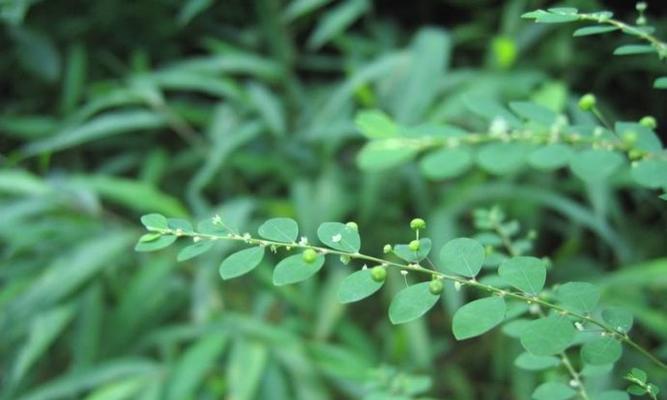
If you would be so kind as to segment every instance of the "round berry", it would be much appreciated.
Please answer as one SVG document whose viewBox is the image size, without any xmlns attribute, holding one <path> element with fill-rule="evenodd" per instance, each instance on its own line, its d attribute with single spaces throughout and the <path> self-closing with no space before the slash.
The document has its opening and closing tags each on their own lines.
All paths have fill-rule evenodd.
<svg viewBox="0 0 667 400">
<path fill-rule="evenodd" d="M 596 97 L 592 94 L 588 93 L 581 97 L 578 104 L 580 109 L 584 111 L 591 111 L 596 105 Z"/>
<path fill-rule="evenodd" d="M 358 231 L 358 226 L 356 222 L 351 221 L 346 223 L 346 226 L 354 230 L 354 231 Z"/>
<path fill-rule="evenodd" d="M 409 243 L 408 247 L 413 251 L 418 251 L 420 247 L 420 242 L 417 240 L 413 240 Z"/>
<path fill-rule="evenodd" d="M 656 119 L 652 116 L 645 116 L 640 119 L 639 123 L 645 127 L 646 127 L 650 129 L 654 129 L 657 127 L 657 123 Z"/>
<path fill-rule="evenodd" d="M 429 292 L 435 295 L 439 295 L 443 292 L 444 286 L 442 281 L 438 279 L 434 280 L 432 280 L 429 284 Z"/>
<path fill-rule="evenodd" d="M 385 268 L 380 266 L 376 266 L 371 269 L 371 275 L 373 280 L 377 282 L 384 282 L 386 278 L 387 273 Z"/>
<path fill-rule="evenodd" d="M 416 230 L 421 230 L 426 228 L 426 224 L 424 220 L 420 218 L 416 218 L 411 220 L 410 225 L 411 229 Z"/>
<path fill-rule="evenodd" d="M 306 249 L 302 254 L 303 260 L 307 263 L 312 263 L 316 260 L 317 256 L 318 256 L 316 251 L 312 249 Z"/>
</svg>

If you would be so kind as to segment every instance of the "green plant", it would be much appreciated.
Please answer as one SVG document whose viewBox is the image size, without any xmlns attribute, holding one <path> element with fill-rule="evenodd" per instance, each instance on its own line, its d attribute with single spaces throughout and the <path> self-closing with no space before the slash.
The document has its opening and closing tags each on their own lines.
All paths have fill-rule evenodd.
<svg viewBox="0 0 667 400">
<path fill-rule="evenodd" d="M 419 235 L 427 227 L 423 219 L 413 219 L 409 226 L 415 231 L 415 239 L 408 244 L 391 244 L 391 252 L 398 261 L 361 253 L 361 239 L 356 223 L 327 222 L 320 225 L 317 231 L 318 240 L 325 246 L 314 245 L 305 235 L 300 237 L 297 222 L 288 218 L 276 218 L 265 221 L 258 229 L 259 238 L 230 226 L 218 215 L 199 223 L 196 230 L 185 220 L 167 218 L 159 214 L 144 215 L 142 222 L 149 232 L 140 238 L 135 249 L 139 251 L 154 251 L 168 247 L 180 237 L 194 242 L 179 251 L 177 258 L 182 261 L 198 256 L 211 249 L 217 241 L 234 241 L 251 246 L 230 255 L 220 264 L 219 273 L 223 279 L 235 278 L 249 272 L 261 263 L 267 251 L 283 257 L 282 252 L 299 251 L 277 263 L 273 271 L 273 284 L 279 286 L 297 283 L 312 277 L 322 268 L 327 257 L 339 257 L 343 263 L 358 262 L 364 266 L 343 280 L 338 291 L 338 298 L 341 303 L 355 302 L 371 296 L 384 285 L 387 269 L 397 269 L 404 278 L 406 286 L 395 295 L 389 307 L 389 318 L 393 324 L 407 323 L 423 316 L 436 304 L 443 291 L 443 281 L 452 283 L 448 290 L 473 289 L 488 296 L 470 302 L 460 307 L 452 317 L 452 332 L 457 340 L 469 339 L 483 334 L 505 322 L 508 331 L 515 332 L 526 352 L 517 358 L 516 363 L 521 369 L 536 370 L 561 366 L 570 375 L 569 383 L 556 380 L 538 386 L 533 395 L 535 399 L 567 399 L 577 394 L 583 399 L 591 399 L 581 374 L 576 370 L 568 354 L 573 346 L 583 343 L 580 350 L 581 364 L 591 368 L 613 365 L 622 355 L 623 343 L 665 370 L 667 365 L 631 339 L 628 333 L 633 325 L 632 314 L 617 308 L 599 308 L 600 291 L 595 285 L 584 282 L 568 282 L 545 290 L 548 262 L 542 259 L 520 255 L 530 247 L 522 242 L 514 239 L 519 230 L 516 221 L 506 221 L 500 209 L 478 210 L 475 216 L 477 226 L 490 232 L 482 240 L 490 245 L 485 248 L 479 241 L 468 238 L 457 238 L 449 241 L 439 250 L 437 267 L 429 257 L 432 249 L 431 239 Z M 657 387 L 645 383 L 646 379 L 632 378 L 637 374 L 628 376 L 635 385 L 628 389 L 631 394 L 657 394 Z M 507 257 L 486 257 L 494 253 L 494 245 L 504 247 Z M 499 275 L 485 274 L 478 278 L 483 267 L 496 268 Z M 618 392 L 604 392 L 594 398 L 616 398 Z M 418 275 L 414 283 L 408 284 L 408 275 Z"/>
</svg>

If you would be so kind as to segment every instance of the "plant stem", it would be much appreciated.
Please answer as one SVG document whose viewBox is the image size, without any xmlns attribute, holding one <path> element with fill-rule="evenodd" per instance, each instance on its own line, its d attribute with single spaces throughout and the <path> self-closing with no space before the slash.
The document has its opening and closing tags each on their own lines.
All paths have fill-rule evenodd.
<svg viewBox="0 0 667 400">
<path fill-rule="evenodd" d="M 312 249 L 322 254 L 332 254 L 370 262 L 379 265 L 398 268 L 402 270 L 412 271 L 430 276 L 434 278 L 451 281 L 464 286 L 469 286 L 498 296 L 512 298 L 530 304 L 536 304 L 554 311 L 563 316 L 590 323 L 602 329 L 609 335 L 633 348 L 663 369 L 667 370 L 667 365 L 631 339 L 626 333 L 622 333 L 591 317 L 571 311 L 536 296 L 499 288 L 479 282 L 473 278 L 467 278 L 443 273 L 436 270 L 427 268 L 415 263 L 409 264 L 403 264 L 360 253 L 352 253 L 301 243 L 287 243 L 261 239 L 251 237 L 247 234 L 243 235 L 232 233 L 225 235 L 218 235 L 193 232 L 184 232 L 178 229 L 163 229 L 154 231 L 163 234 L 211 240 L 228 240 L 244 242 L 248 244 L 269 247 L 290 249 L 294 248 L 303 249 Z"/>
</svg>

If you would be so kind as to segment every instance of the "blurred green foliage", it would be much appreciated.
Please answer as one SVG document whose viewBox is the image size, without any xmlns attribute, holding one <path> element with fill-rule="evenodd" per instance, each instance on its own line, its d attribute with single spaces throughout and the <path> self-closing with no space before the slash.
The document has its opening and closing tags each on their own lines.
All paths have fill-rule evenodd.
<svg viewBox="0 0 667 400">
<path fill-rule="evenodd" d="M 482 98 L 502 102 L 529 100 L 584 122 L 593 117 L 576 109 L 580 93 L 596 92 L 601 109 L 611 120 L 636 120 L 649 114 L 657 118 L 659 134 L 667 120 L 664 92 L 651 89 L 654 77 L 664 73 L 664 64 L 650 56 L 615 59 L 610 55 L 620 39 L 612 35 L 572 40 L 568 26 L 537 25 L 519 18 L 524 12 L 546 6 L 540 0 L 375 2 L 368 0 L 241 0 L 95 1 L 1 0 L 0 92 L 0 365 L 1 399 L 348 399 L 529 399 L 541 375 L 513 367 L 521 347 L 500 331 L 469 342 L 455 343 L 450 328 L 452 314 L 470 294 L 446 284 L 438 315 L 393 328 L 385 316 L 391 295 L 405 286 L 402 280 L 389 278 L 379 301 L 338 305 L 337 289 L 352 267 L 330 261 L 318 278 L 297 285 L 273 288 L 268 263 L 239 280 L 222 284 L 218 276 L 219 261 L 236 249 L 231 243 L 181 265 L 174 262 L 177 249 L 146 255 L 131 251 L 141 232 L 137 217 L 148 212 L 201 219 L 219 213 L 230 223 L 254 229 L 269 216 L 297 218 L 305 236 L 313 237 L 321 221 L 358 221 L 366 252 L 379 253 L 385 243 L 411 239 L 407 222 L 416 215 L 429 220 L 428 233 L 437 249 L 451 237 L 476 234 L 473 210 L 497 205 L 534 232 L 533 254 L 552 257 L 551 283 L 577 279 L 598 283 L 606 302 L 630 309 L 636 318 L 635 339 L 667 359 L 667 255 L 665 202 L 647 190 L 633 190 L 629 174 L 620 174 L 608 183 L 589 184 L 565 174 L 521 170 L 499 178 L 475 168 L 457 179 L 429 181 L 412 162 L 384 172 L 361 172 L 355 160 L 365 140 L 355 128 L 354 115 L 360 109 L 381 108 L 399 124 L 446 123 L 469 129 L 487 129 L 486 122 L 467 107 L 466 99 Z M 621 372 L 640 365 L 658 386 L 666 387 L 667 375 L 629 351 L 616 368 Z M 587 382 L 597 389 L 623 387 L 615 373 L 588 370 Z M 658 29 L 656 35 L 665 38 L 665 20 L 648 8 L 646 16 Z M 596 0 L 568 1 L 583 11 L 604 9 Z M 619 12 L 635 19 L 634 6 Z"/>
</svg>

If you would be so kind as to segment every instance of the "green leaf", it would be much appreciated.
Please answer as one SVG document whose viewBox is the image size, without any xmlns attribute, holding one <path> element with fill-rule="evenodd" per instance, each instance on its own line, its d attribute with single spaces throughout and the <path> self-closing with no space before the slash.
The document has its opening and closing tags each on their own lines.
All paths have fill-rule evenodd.
<svg viewBox="0 0 667 400">
<path fill-rule="evenodd" d="M 338 298 L 339 302 L 344 304 L 359 301 L 371 295 L 377 291 L 383 286 L 384 282 L 377 282 L 372 277 L 370 269 L 363 269 L 353 273 L 344 279 L 341 284 L 338 293 Z"/>
<path fill-rule="evenodd" d="M 223 280 L 231 279 L 247 273 L 259 265 L 264 256 L 265 248 L 260 246 L 256 246 L 238 251 L 232 254 L 222 262 L 219 268 L 219 273 Z"/>
<path fill-rule="evenodd" d="M 441 266 L 451 271 L 467 277 L 475 277 L 479 272 L 484 262 L 485 256 L 485 251 L 483 246 L 478 242 L 469 238 L 457 238 L 446 243 L 442 248 L 439 255 Z"/>
<path fill-rule="evenodd" d="M 560 364 L 560 360 L 556 357 L 552 356 L 537 356 L 527 352 L 524 352 L 517 357 L 514 362 L 514 365 L 522 369 L 534 371 L 547 369 L 556 366 Z"/>
<path fill-rule="evenodd" d="M 566 384 L 558 382 L 546 382 L 538 387 L 532 394 L 532 398 L 535 400 L 566 400 L 571 398 L 575 396 L 577 392 Z"/>
<path fill-rule="evenodd" d="M 386 114 L 379 110 L 365 110 L 357 113 L 354 123 L 363 135 L 371 139 L 381 139 L 398 136 L 398 127 L 394 121 Z"/>
<path fill-rule="evenodd" d="M 410 262 L 418 262 L 422 260 L 427 257 L 431 250 L 432 246 L 431 240 L 428 238 L 423 238 L 419 240 L 420 245 L 419 250 L 415 251 L 411 250 L 408 245 L 404 244 L 398 244 L 394 246 L 393 251 L 395 255 L 404 260 Z"/>
<path fill-rule="evenodd" d="M 598 26 L 589 26 L 580 28 L 576 30 L 573 34 L 574 37 L 593 35 L 606 33 L 614 31 L 620 29 L 614 26 L 596 25 Z"/>
<path fill-rule="evenodd" d="M 468 96 L 464 97 L 464 104 L 470 111 L 484 118 L 488 121 L 492 121 L 497 119 L 501 119 L 507 123 L 510 128 L 518 128 L 522 126 L 522 124 L 516 116 L 504 107 L 495 99 L 488 98 L 488 96 L 479 96 L 475 95 L 473 96 Z"/>
<path fill-rule="evenodd" d="M 334 222 L 328 222 L 320 225 L 317 232 L 318 237 L 320 241 L 329 247 L 338 250 L 349 253 L 357 253 L 360 249 L 360 238 L 357 230 L 345 224 Z"/>
<path fill-rule="evenodd" d="M 549 109 L 535 103 L 523 101 L 518 101 L 516 102 L 511 102 L 509 105 L 512 110 L 520 116 L 528 120 L 536 122 L 549 128 L 558 118 L 558 114 Z"/>
<path fill-rule="evenodd" d="M 604 309 L 601 314 L 603 320 L 613 329 L 620 332 L 626 333 L 632 328 L 633 322 L 633 315 L 628 311 L 622 308 L 618 307 Z"/>
<path fill-rule="evenodd" d="M 630 372 L 626 376 L 631 379 L 636 379 L 645 384 L 646 384 L 648 377 L 645 371 L 642 370 L 638 368 L 632 368 Z"/>
<path fill-rule="evenodd" d="M 258 232 L 261 237 L 268 240 L 284 243 L 290 243 L 295 242 L 298 236 L 298 227 L 297 222 L 289 218 L 274 218 L 266 221 L 259 227 Z"/>
<path fill-rule="evenodd" d="M 614 128 L 619 137 L 623 137 L 627 134 L 632 134 L 636 136 L 636 141 L 633 146 L 641 150 L 652 153 L 658 153 L 662 151 L 663 147 L 661 141 L 653 130 L 636 122 L 619 122 L 621 121 L 615 123 Z"/>
<path fill-rule="evenodd" d="M 301 282 L 313 276 L 320 270 L 323 265 L 325 260 L 325 256 L 321 254 L 317 256 L 315 260 L 311 262 L 304 261 L 302 254 L 295 254 L 284 259 L 276 266 L 273 272 L 273 283 L 277 286 L 281 286 Z"/>
<path fill-rule="evenodd" d="M 213 247 L 214 243 L 212 240 L 201 240 L 197 242 L 185 247 L 178 253 L 177 257 L 177 261 L 182 262 L 191 259 L 200 255 L 208 251 Z"/>
<path fill-rule="evenodd" d="M 628 393 L 629 393 L 635 396 L 642 396 L 648 392 L 645 388 L 635 384 L 632 384 L 626 389 Z"/>
<path fill-rule="evenodd" d="M 429 282 L 422 282 L 403 289 L 396 294 L 391 303 L 389 309 L 389 315 L 390 321 L 394 324 L 400 324 L 412 321 L 422 316 L 434 306 L 438 300 L 440 296 L 432 294 L 429 289 Z"/>
<path fill-rule="evenodd" d="M 622 345 L 615 339 L 608 336 L 601 336 L 587 342 L 581 347 L 581 357 L 587 364 L 594 365 L 602 365 L 613 364 L 621 357 L 622 351 Z"/>
<path fill-rule="evenodd" d="M 160 214 L 152 213 L 153 214 L 148 214 L 141 217 L 141 221 L 148 231 L 155 231 L 168 229 L 168 225 L 166 217 Z"/>
<path fill-rule="evenodd" d="M 150 252 L 155 251 L 166 248 L 175 242 L 177 238 L 175 235 L 163 235 L 156 239 L 151 241 L 139 241 L 135 246 L 135 251 L 142 252 Z"/>
<path fill-rule="evenodd" d="M 597 182 L 605 180 L 613 174 L 623 163 L 623 157 L 617 153 L 606 150 L 600 150 L 592 149 L 581 152 L 573 157 L 570 163 L 570 167 L 573 173 L 584 181 L 591 182 Z"/>
<path fill-rule="evenodd" d="M 578 15 L 576 13 L 576 9 L 572 8 L 552 8 L 548 10 L 550 11 L 538 10 L 523 14 L 521 17 L 524 18 L 535 19 L 535 22 L 542 23 L 562 23 L 575 21 L 579 19 Z M 570 11 L 574 10 L 574 12 Z"/>
<path fill-rule="evenodd" d="M 551 144 L 549 145 L 537 148 L 535 151 L 531 152 L 528 158 L 528 163 L 535 168 L 545 170 L 552 170 L 563 167 L 569 164 L 573 153 L 572 149 L 568 146 L 563 144 Z"/>
<path fill-rule="evenodd" d="M 521 143 L 490 143 L 483 146 L 477 154 L 477 162 L 480 167 L 491 174 L 498 175 L 506 175 L 518 172 L 525 162 L 527 152 L 529 151 L 530 147 Z"/>
<path fill-rule="evenodd" d="M 592 395 L 592 400 L 630 400 L 628 393 L 623 391 L 617 390 L 613 390 L 611 391 L 607 391 Z"/>
<path fill-rule="evenodd" d="M 531 294 L 536 295 L 541 291 L 544 286 L 546 278 L 546 266 L 544 261 L 534 257 L 520 256 L 508 259 L 502 262 L 498 271 L 500 276 L 508 283 L 512 286 L 524 292 Z"/>
<path fill-rule="evenodd" d="M 463 148 L 445 148 L 440 150 L 432 152 L 423 157 L 420 162 L 420 168 L 422 172 L 427 178 L 435 180 L 451 178 L 458 176 L 467 171 L 473 162 L 473 158 L 470 150 Z"/>
<path fill-rule="evenodd" d="M 657 89 L 667 89 L 667 76 L 657 78 L 654 82 L 653 87 Z"/>
<path fill-rule="evenodd" d="M 635 163 L 631 169 L 631 176 L 640 185 L 650 188 L 655 189 L 663 187 L 667 187 L 667 160 L 661 159 L 645 159 Z"/>
<path fill-rule="evenodd" d="M 572 323 L 565 317 L 554 315 L 532 321 L 526 325 L 520 339 L 522 345 L 529 353 L 540 356 L 548 356 L 560 353 L 569 347 L 572 343 L 575 337 L 576 331 Z"/>
<path fill-rule="evenodd" d="M 406 163 L 414 158 L 418 152 L 419 148 L 412 143 L 400 138 L 394 139 L 382 139 L 369 142 L 362 148 L 357 157 L 357 163 L 360 169 L 373 172 L 392 168 Z"/>
<path fill-rule="evenodd" d="M 631 44 L 629 45 L 624 45 L 619 47 L 614 50 L 613 55 L 628 55 L 643 54 L 652 53 L 657 50 L 651 45 L 639 44 Z"/>
<path fill-rule="evenodd" d="M 592 284 L 585 282 L 569 282 L 559 287 L 556 291 L 556 296 L 563 306 L 568 309 L 574 311 L 586 313 L 591 313 L 596 307 L 600 297 L 600 291 L 598 287 Z"/>
<path fill-rule="evenodd" d="M 334 38 L 341 34 L 359 18 L 363 15 L 369 6 L 368 0 L 348 0 L 340 3 L 335 7 L 328 11 L 321 17 L 315 29 L 307 41 L 307 47 L 312 50 L 318 49 Z"/>
<path fill-rule="evenodd" d="M 194 232 L 192 225 L 188 220 L 182 219 L 173 218 L 169 218 L 167 221 L 168 228 L 172 230 L 180 230 L 181 232 L 190 234 Z"/>
<path fill-rule="evenodd" d="M 454 336 L 458 340 L 462 340 L 478 336 L 490 330 L 499 324 L 504 320 L 506 311 L 506 303 L 502 297 L 493 296 L 473 301 L 462 306 L 454 313 L 452 327 Z"/>
</svg>

